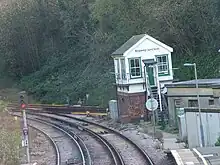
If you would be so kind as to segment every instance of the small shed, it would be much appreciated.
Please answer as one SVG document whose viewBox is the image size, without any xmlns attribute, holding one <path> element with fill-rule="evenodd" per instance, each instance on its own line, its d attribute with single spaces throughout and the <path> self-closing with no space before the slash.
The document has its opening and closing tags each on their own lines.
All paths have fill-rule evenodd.
<svg viewBox="0 0 220 165">
<path fill-rule="evenodd" d="M 198 107 L 197 92 L 196 85 L 196 81 L 195 80 L 191 80 L 189 81 L 185 81 L 167 84 L 164 85 L 167 89 L 168 104 L 169 114 L 169 121 L 170 125 L 178 127 L 177 126 L 177 117 L 180 112 L 181 108 L 190 107 Z M 200 102 L 200 106 L 203 108 L 209 108 L 220 107 L 220 102 L 219 98 L 220 94 L 220 79 L 216 78 L 217 79 L 198 79 L 199 93 Z"/>
</svg>

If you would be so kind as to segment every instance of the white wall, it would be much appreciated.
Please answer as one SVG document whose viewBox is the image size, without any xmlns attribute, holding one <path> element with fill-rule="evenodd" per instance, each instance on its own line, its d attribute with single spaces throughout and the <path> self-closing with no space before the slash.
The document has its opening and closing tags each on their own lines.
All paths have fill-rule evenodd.
<svg viewBox="0 0 220 165">
<path fill-rule="evenodd" d="M 199 145 L 200 143 L 198 142 L 200 142 L 198 130 L 198 125 L 197 120 L 196 113 L 187 112 L 185 118 L 186 116 L 186 126 L 187 132 L 188 142 L 189 148 L 197 147 L 201 146 Z"/>
<path fill-rule="evenodd" d="M 142 57 L 144 59 L 149 59 L 154 58 L 154 55 L 158 55 L 171 53 L 168 50 L 153 42 L 148 39 L 143 40 L 139 45 L 138 45 L 132 49 L 126 52 L 124 56 L 126 56 L 128 58 L 138 57 Z"/>
<path fill-rule="evenodd" d="M 141 84 L 133 84 L 135 85 L 130 85 L 128 93 L 134 93 L 145 92 L 146 89 L 142 87 L 144 86 Z"/>
<path fill-rule="evenodd" d="M 169 69 L 170 75 L 168 76 L 159 76 L 159 81 L 173 80 L 172 60 L 171 56 L 171 52 L 163 47 L 153 42 L 148 39 L 145 39 L 138 45 L 125 53 L 126 65 L 126 72 L 129 73 L 129 64 L 128 59 L 130 58 L 141 57 L 141 61 L 145 59 L 152 59 L 156 60 L 156 57 L 154 56 L 160 55 L 164 55 L 164 54 L 168 55 Z M 142 73 L 144 70 L 144 64 L 142 61 Z M 138 80 L 141 81 L 143 80 Z"/>
<path fill-rule="evenodd" d="M 203 128 L 204 132 L 205 146 L 208 147 L 212 147 L 214 146 L 217 139 L 220 134 L 220 113 L 201 113 L 202 119 Z M 188 138 L 189 148 L 198 147 L 200 146 L 200 141 L 201 137 L 200 130 L 199 113 L 197 112 L 186 112 L 186 120 L 187 134 Z"/>
<path fill-rule="evenodd" d="M 146 89 L 142 87 L 144 86 L 141 84 L 131 84 L 133 85 L 129 85 L 129 92 L 125 86 L 123 91 L 123 88 L 120 89 L 118 86 L 118 90 L 119 92 L 130 93 L 134 93 L 145 92 Z"/>
<path fill-rule="evenodd" d="M 120 58 L 114 58 L 114 64 L 115 78 L 117 82 L 117 74 L 118 74 L 122 75 L 121 74 L 121 70 L 120 63 Z M 117 60 L 119 60 L 119 66 L 117 64 Z M 118 67 L 119 67 L 119 71 L 120 69 L 119 73 L 118 72 Z"/>
</svg>

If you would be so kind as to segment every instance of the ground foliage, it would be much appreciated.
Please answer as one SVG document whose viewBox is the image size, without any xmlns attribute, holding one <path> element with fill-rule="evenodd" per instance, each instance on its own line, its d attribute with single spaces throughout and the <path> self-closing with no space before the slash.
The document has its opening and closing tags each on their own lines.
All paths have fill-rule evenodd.
<svg viewBox="0 0 220 165">
<path fill-rule="evenodd" d="M 21 139 L 20 136 L 20 124 L 19 122 L 14 120 L 12 116 L 11 116 L 5 111 L 4 110 L 6 106 L 6 103 L 2 101 L 0 101 L 0 144 L 0 165 L 17 165 L 20 163 L 19 160 L 19 147 Z"/>
<path fill-rule="evenodd" d="M 53 103 L 64 103 L 68 96 L 74 104 L 80 97 L 85 98 L 86 92 L 90 94 L 88 104 L 105 105 L 108 100 L 114 98 L 115 89 L 112 84 L 114 82 L 113 67 L 113 62 L 110 56 L 112 52 L 133 35 L 142 33 L 146 33 L 166 43 L 174 48 L 173 61 L 173 66 L 181 68 L 175 71 L 175 76 L 180 79 L 188 79 L 193 78 L 193 69 L 181 67 L 184 62 L 196 62 L 198 65 L 198 76 L 202 78 L 219 77 L 219 70 L 220 54 L 217 52 L 220 47 L 219 43 L 220 37 L 220 1 L 216 0 L 138 0 L 60 0 L 34 0 L 27 1 L 23 0 L 9 1 L 5 2 L 2 0 L 0 3 L 1 8 L 0 12 L 0 24 L 1 28 L 0 33 L 0 75 L 15 79 L 19 86 L 33 94 L 36 98 L 42 102 Z"/>
</svg>

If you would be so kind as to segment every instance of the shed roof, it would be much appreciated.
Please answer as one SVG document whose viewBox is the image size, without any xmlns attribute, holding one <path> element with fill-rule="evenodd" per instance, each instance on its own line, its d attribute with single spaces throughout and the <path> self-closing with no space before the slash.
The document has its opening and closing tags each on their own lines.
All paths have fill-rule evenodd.
<svg viewBox="0 0 220 165">
<path fill-rule="evenodd" d="M 172 48 L 168 46 L 156 39 L 146 34 L 141 34 L 139 35 L 135 35 L 133 36 L 119 48 L 114 52 L 113 51 L 112 56 L 122 55 L 128 50 L 134 46 L 136 44 L 143 38 L 144 38 L 144 37 L 166 49 L 171 52 L 173 52 L 173 48 Z"/>
<path fill-rule="evenodd" d="M 123 54 L 130 48 L 134 45 L 141 39 L 146 35 L 144 34 L 139 34 L 141 35 L 137 35 L 133 36 L 119 48 L 114 52 L 113 51 L 112 55 L 122 55 Z"/>
<path fill-rule="evenodd" d="M 198 85 L 201 86 L 211 87 L 215 87 L 219 86 L 220 88 L 220 78 L 215 78 L 213 79 L 198 79 Z M 191 80 L 187 81 L 183 81 L 169 84 L 165 84 L 165 87 L 171 88 L 180 87 L 195 87 L 196 81 L 197 80 Z"/>
</svg>

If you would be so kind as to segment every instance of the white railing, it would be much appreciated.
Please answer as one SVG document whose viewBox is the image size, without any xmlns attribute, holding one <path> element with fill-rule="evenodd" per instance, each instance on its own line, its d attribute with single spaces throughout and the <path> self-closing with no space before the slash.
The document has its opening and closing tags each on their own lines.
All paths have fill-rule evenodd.
<svg viewBox="0 0 220 165">
<path fill-rule="evenodd" d="M 141 77 L 134 78 L 131 78 L 131 74 L 130 73 L 122 74 L 121 75 L 116 73 L 116 83 L 121 84 L 126 84 L 134 82 L 145 82 L 145 76 L 143 72 Z"/>
<path fill-rule="evenodd" d="M 116 74 L 116 83 L 120 84 L 124 83 L 124 84 L 129 82 L 129 75 L 127 74 L 123 74 L 123 72 L 120 76 L 120 74 Z"/>
</svg>

